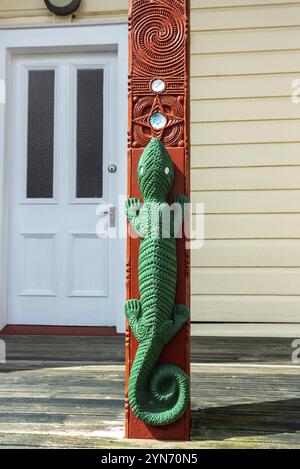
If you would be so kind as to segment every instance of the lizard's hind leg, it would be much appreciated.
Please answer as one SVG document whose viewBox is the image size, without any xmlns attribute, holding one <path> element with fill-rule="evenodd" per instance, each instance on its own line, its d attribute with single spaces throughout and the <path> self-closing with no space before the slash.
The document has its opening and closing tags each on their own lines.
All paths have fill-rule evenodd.
<svg viewBox="0 0 300 469">
<path fill-rule="evenodd" d="M 137 299 L 131 299 L 126 302 L 125 307 L 125 314 L 129 322 L 131 328 L 136 338 L 139 340 L 140 325 L 139 322 L 141 318 L 141 301 Z"/>
<path fill-rule="evenodd" d="M 173 319 L 173 332 L 172 337 L 174 337 L 177 333 L 184 325 L 188 320 L 190 316 L 190 312 L 188 307 L 182 304 L 178 304 L 174 306 Z"/>
</svg>

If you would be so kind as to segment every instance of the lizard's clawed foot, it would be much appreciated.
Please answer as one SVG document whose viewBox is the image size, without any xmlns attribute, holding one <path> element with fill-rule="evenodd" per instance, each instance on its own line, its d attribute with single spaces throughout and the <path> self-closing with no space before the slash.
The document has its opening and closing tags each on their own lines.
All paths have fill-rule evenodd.
<svg viewBox="0 0 300 469">
<path fill-rule="evenodd" d="M 138 215 L 141 205 L 141 201 L 137 198 L 129 198 L 125 203 L 126 213 L 129 217 L 133 215 L 134 216 Z"/>
<path fill-rule="evenodd" d="M 174 306 L 173 325 L 175 334 L 174 335 L 179 331 L 188 320 L 190 316 L 190 312 L 188 308 L 184 305 L 182 304 L 178 304 Z"/>
<path fill-rule="evenodd" d="M 133 320 L 138 320 L 140 315 L 141 309 L 141 304 L 140 300 L 135 299 L 131 299 L 127 301 L 125 305 L 125 313 L 130 323 Z"/>
<path fill-rule="evenodd" d="M 179 194 L 177 194 L 176 196 L 175 194 L 174 201 L 172 202 L 177 203 L 178 203 L 183 206 L 184 204 L 188 203 L 188 199 L 187 196 Z"/>
<path fill-rule="evenodd" d="M 140 300 L 135 299 L 131 299 L 126 302 L 125 307 L 125 314 L 129 322 L 131 328 L 135 336 L 139 341 L 140 339 L 141 333 L 143 328 L 139 321 L 141 313 L 141 304 Z"/>
</svg>

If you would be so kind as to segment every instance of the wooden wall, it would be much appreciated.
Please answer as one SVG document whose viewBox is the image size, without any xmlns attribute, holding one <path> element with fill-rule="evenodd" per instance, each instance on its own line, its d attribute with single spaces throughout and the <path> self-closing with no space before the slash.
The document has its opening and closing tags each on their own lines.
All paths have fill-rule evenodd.
<svg viewBox="0 0 300 469">
<path fill-rule="evenodd" d="M 205 203 L 205 243 L 203 249 L 192 252 L 192 318 L 194 322 L 216 323 L 194 325 L 192 332 L 202 334 L 219 333 L 230 334 L 235 333 L 279 335 L 295 329 L 300 321 L 300 105 L 291 104 L 291 82 L 300 77 L 300 3 L 293 0 L 191 0 L 191 165 L 192 201 Z M 0 0 L 0 23 L 8 25 L 19 24 L 44 24 L 71 20 L 55 18 L 45 7 L 43 0 Z M 111 21 L 127 17 L 127 0 L 84 0 L 73 22 L 101 19 Z"/>
<path fill-rule="evenodd" d="M 278 335 L 300 328 L 287 323 L 300 323 L 300 105 L 291 103 L 291 82 L 300 76 L 300 3 L 289 0 L 191 0 L 191 129 L 192 201 L 205 203 L 205 243 L 203 249 L 192 253 L 192 315 L 194 321 L 223 322 L 228 324 L 194 326 L 194 332 L 205 333 L 216 331 L 227 334 L 243 331 L 243 325 L 229 323 L 286 323 L 284 326 L 265 324 L 254 325 L 247 328 L 249 334 L 264 333 Z"/>
<path fill-rule="evenodd" d="M 0 25 L 3 24 L 7 25 L 12 24 L 44 24 L 60 22 L 71 22 L 71 17 L 61 19 L 54 15 L 47 9 L 43 0 L 0 0 Z M 107 20 L 118 19 L 127 17 L 127 0 L 83 0 L 80 7 L 72 21 L 79 22 L 87 20 L 98 20 L 96 19 Z"/>
</svg>

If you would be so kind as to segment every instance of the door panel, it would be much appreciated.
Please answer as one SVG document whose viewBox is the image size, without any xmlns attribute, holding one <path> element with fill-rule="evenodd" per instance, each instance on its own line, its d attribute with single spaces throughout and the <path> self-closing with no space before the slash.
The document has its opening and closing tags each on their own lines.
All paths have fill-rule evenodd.
<svg viewBox="0 0 300 469">
<path fill-rule="evenodd" d="M 95 233 L 72 233 L 70 256 L 70 291 L 69 296 L 100 297 L 104 297 L 108 296 L 108 285 L 107 276 L 103 275 L 103 271 L 108 271 L 108 242 L 107 238 L 103 239 L 99 239 Z"/>
<path fill-rule="evenodd" d="M 113 126 L 113 117 L 117 112 L 117 101 L 114 91 L 116 87 L 116 54 L 111 53 L 91 54 L 69 54 L 15 57 L 12 72 L 12 110 L 14 125 L 14 135 L 10 144 L 10 211 L 9 290 L 8 313 L 10 324 L 25 324 L 111 326 L 116 324 L 119 312 L 114 305 L 116 296 L 124 292 L 112 292 L 111 284 L 118 283 L 118 269 L 112 259 L 111 239 L 96 237 L 96 227 L 100 217 L 108 217 L 106 205 L 117 200 L 118 186 L 107 172 L 108 162 L 114 162 L 116 130 Z M 121 241 L 114 241 L 114 250 L 122 249 Z M 104 206 L 102 210 L 96 210 L 99 204 Z"/>
<path fill-rule="evenodd" d="M 20 278 L 21 280 L 19 296 L 56 296 L 56 288 L 55 273 L 56 269 L 55 262 L 56 255 L 55 238 L 55 234 L 51 233 L 22 233 L 21 248 Z"/>
</svg>

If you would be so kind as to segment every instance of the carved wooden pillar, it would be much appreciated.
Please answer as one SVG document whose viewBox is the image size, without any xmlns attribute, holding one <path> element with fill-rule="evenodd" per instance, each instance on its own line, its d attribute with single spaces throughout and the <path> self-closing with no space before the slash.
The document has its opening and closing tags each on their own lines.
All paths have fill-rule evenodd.
<svg viewBox="0 0 300 469">
<path fill-rule="evenodd" d="M 129 122 L 128 145 L 128 197 L 140 197 L 137 179 L 137 163 L 145 147 L 153 136 L 158 136 L 167 148 L 174 162 L 176 172 L 173 192 L 189 195 L 189 150 L 188 146 L 189 102 L 188 80 L 189 76 L 188 62 L 189 46 L 189 0 L 129 0 Z M 175 423 L 162 427 L 148 426 L 136 418 L 131 411 L 126 394 L 126 438 L 153 438 L 163 440 L 189 440 L 190 414 L 188 409 L 182 418 Z M 189 373 L 189 323 L 167 345 L 161 355 L 159 363 L 173 363 Z M 189 252 L 185 247 L 185 239 L 177 240 L 178 274 L 176 303 L 182 303 L 189 306 L 190 297 L 189 284 Z M 128 237 L 127 246 L 127 298 L 139 298 L 138 281 L 138 256 L 139 240 Z M 126 342 L 126 391 L 130 372 L 138 344 L 127 323 Z M 166 125 L 161 131 L 151 128 L 150 115 L 161 112 L 166 118 Z M 162 80 L 164 84 L 156 82 L 157 87 L 152 87 L 153 80 Z"/>
</svg>

